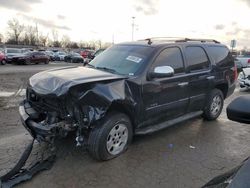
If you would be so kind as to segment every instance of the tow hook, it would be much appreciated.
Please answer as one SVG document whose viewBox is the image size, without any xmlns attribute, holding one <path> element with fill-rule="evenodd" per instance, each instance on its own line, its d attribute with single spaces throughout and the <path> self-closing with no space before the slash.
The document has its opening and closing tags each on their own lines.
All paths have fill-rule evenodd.
<svg viewBox="0 0 250 188">
<path fill-rule="evenodd" d="M 34 140 L 36 139 L 32 139 L 32 140 L 25 149 L 16 165 L 6 174 L 0 177 L 0 188 L 9 188 L 13 187 L 13 186 L 25 181 L 30 180 L 33 176 L 39 172 L 44 170 L 48 170 L 52 167 L 54 162 L 55 162 L 56 156 L 55 154 L 54 154 L 50 156 L 46 159 L 42 159 L 42 160 L 37 162 L 33 165 L 30 167 L 26 169 L 23 169 L 24 166 L 30 155 L 33 148 Z"/>
</svg>

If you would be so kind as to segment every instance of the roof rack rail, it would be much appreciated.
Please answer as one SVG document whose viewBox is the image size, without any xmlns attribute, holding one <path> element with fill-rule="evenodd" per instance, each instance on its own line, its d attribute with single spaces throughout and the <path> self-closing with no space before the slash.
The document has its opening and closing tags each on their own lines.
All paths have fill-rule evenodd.
<svg viewBox="0 0 250 188">
<path fill-rule="evenodd" d="M 198 42 L 202 42 L 203 43 L 208 42 L 212 42 L 220 44 L 220 42 L 216 40 L 212 39 L 194 39 L 186 38 L 183 40 L 178 40 L 175 42 L 193 42 L 191 41 Z"/>
<path fill-rule="evenodd" d="M 185 38 L 181 37 L 151 37 L 153 38 L 148 38 L 140 40 L 137 41 L 148 41 L 148 43 L 149 45 L 153 43 L 153 41 L 169 42 L 176 42 L 178 40 L 185 40 Z"/>
<path fill-rule="evenodd" d="M 140 40 L 137 41 L 147 41 L 150 46 L 153 42 L 154 41 L 169 42 L 193 42 L 191 41 L 197 42 L 201 42 L 203 43 L 208 42 L 212 42 L 220 44 L 220 42 L 212 39 L 192 39 L 188 38 L 174 37 L 154 37 L 152 38 L 148 38 Z"/>
</svg>

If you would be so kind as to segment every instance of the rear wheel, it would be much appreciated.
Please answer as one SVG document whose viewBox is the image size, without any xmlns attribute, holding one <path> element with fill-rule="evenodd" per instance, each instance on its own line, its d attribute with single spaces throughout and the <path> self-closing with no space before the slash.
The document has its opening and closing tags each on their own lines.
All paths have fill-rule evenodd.
<svg viewBox="0 0 250 188">
<path fill-rule="evenodd" d="M 48 64 L 49 62 L 49 60 L 47 60 L 46 59 L 45 64 Z"/>
<path fill-rule="evenodd" d="M 92 129 L 90 133 L 89 140 L 89 149 L 90 155 L 94 158 L 98 160 L 108 160 L 116 157 L 123 153 L 127 148 L 130 143 L 131 143 L 133 134 L 132 127 L 130 120 L 125 114 L 119 113 L 110 113 L 103 119 L 100 125 Z"/>
<path fill-rule="evenodd" d="M 224 99 L 222 91 L 218 89 L 213 89 L 209 94 L 205 109 L 204 110 L 203 117 L 208 120 L 214 120 L 218 118 L 221 113 L 222 109 L 223 109 Z"/>
</svg>

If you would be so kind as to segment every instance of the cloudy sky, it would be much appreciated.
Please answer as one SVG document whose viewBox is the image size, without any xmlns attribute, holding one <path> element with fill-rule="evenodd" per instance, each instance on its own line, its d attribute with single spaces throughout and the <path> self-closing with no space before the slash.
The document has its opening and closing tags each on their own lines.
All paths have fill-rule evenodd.
<svg viewBox="0 0 250 188">
<path fill-rule="evenodd" d="M 0 0 L 0 33 L 5 34 L 7 27 L 7 21 L 13 18 L 17 18 L 21 23 L 33 25 L 38 25 L 39 31 L 45 34 L 49 33 L 51 35 L 51 30 L 58 30 L 59 36 L 68 35 L 73 40 L 77 41 L 86 40 L 102 40 L 108 42 L 112 42 L 112 38 L 114 37 L 115 42 L 130 41 L 132 28 L 132 16 L 135 16 L 135 39 L 139 39 L 158 36 L 188 37 L 201 38 L 213 38 L 229 45 L 231 39 L 236 39 L 239 48 L 246 47 L 250 48 L 250 0 L 168 0 L 75 0 L 4 0 Z"/>
</svg>

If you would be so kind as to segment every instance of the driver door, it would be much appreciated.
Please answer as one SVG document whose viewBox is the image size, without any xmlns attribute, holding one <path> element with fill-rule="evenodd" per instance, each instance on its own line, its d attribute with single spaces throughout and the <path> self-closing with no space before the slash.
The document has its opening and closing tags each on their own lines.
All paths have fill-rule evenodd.
<svg viewBox="0 0 250 188">
<path fill-rule="evenodd" d="M 155 67 L 168 66 L 172 67 L 174 70 L 174 75 L 170 77 L 162 78 L 157 78 L 146 80 L 143 84 L 143 91 L 142 95 L 143 97 L 144 115 L 145 121 L 150 121 L 151 123 L 160 119 L 164 119 L 166 120 L 175 118 L 184 114 L 187 112 L 188 105 L 189 101 L 188 88 L 188 79 L 185 70 L 182 52 L 179 47 L 169 47 L 162 50 L 155 60 L 151 67 L 149 71 L 154 71 Z"/>
</svg>

